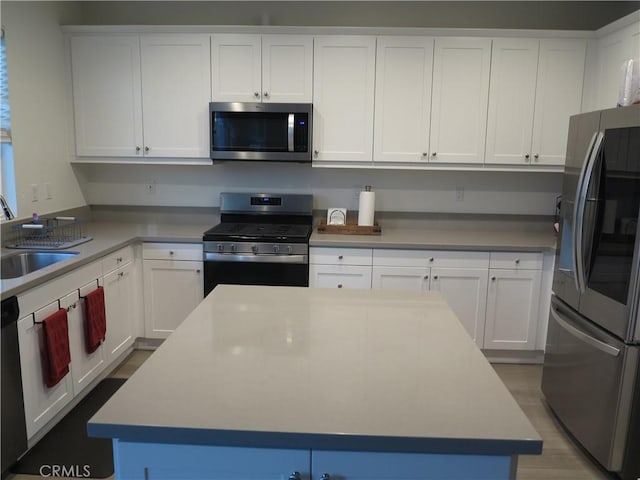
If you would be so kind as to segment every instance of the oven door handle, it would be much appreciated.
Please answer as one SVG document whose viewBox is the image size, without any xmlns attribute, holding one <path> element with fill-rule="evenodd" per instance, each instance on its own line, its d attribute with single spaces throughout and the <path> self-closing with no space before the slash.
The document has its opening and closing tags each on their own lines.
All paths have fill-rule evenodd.
<svg viewBox="0 0 640 480">
<path fill-rule="evenodd" d="M 308 263 L 308 255 L 259 255 L 228 254 L 211 252 L 204 252 L 204 261 L 219 262 L 244 262 L 267 263 L 286 263 L 301 264 Z"/>
</svg>

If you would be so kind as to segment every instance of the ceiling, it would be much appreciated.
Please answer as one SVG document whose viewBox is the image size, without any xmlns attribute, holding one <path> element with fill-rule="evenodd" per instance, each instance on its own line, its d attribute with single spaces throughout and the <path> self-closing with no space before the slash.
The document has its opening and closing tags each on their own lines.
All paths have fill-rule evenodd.
<svg viewBox="0 0 640 480">
<path fill-rule="evenodd" d="M 595 30 L 634 11 L 640 10 L 640 1 L 413 1 L 359 1 L 355 0 L 329 1 L 270 1 L 266 0 L 228 1 L 164 1 L 101 1 L 61 2 L 74 11 L 70 23 L 90 25 L 122 25 L 127 24 L 150 25 L 268 25 L 410 27 L 455 28 L 500 28 L 578 30 Z"/>
</svg>

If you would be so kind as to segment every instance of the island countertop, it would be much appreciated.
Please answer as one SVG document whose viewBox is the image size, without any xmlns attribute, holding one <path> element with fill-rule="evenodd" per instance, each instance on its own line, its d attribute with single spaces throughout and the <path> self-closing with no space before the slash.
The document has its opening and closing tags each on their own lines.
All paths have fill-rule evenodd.
<svg viewBox="0 0 640 480">
<path fill-rule="evenodd" d="M 310 288 L 218 285 L 87 424 L 90 436 L 118 438 L 123 441 L 281 448 L 496 455 L 540 454 L 543 446 L 540 437 L 439 293 L 314 289 Z"/>
</svg>

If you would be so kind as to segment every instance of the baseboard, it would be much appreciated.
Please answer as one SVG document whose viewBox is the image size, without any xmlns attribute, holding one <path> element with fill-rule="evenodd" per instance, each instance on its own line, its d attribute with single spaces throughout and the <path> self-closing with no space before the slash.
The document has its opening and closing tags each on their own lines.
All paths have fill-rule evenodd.
<svg viewBox="0 0 640 480">
<path fill-rule="evenodd" d="M 540 350 L 530 351 L 504 350 L 481 350 L 490 363 L 503 363 L 526 364 L 543 364 L 544 360 L 544 351 Z"/>
</svg>

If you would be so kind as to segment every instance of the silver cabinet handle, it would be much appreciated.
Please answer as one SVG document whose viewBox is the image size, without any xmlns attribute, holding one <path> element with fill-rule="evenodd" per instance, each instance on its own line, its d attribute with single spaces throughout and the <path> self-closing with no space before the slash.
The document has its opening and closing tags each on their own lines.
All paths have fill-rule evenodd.
<svg viewBox="0 0 640 480">
<path fill-rule="evenodd" d="M 300 472 L 294 471 L 289 475 L 288 480 L 301 480 L 302 478 Z"/>
</svg>

